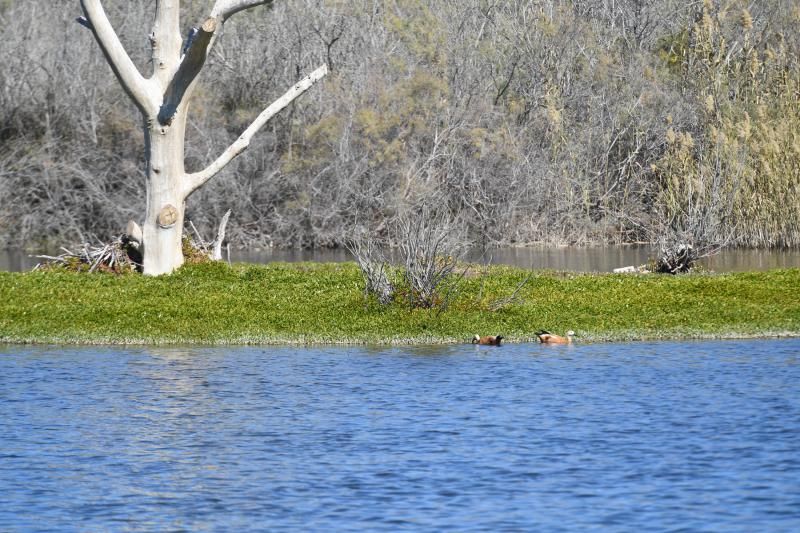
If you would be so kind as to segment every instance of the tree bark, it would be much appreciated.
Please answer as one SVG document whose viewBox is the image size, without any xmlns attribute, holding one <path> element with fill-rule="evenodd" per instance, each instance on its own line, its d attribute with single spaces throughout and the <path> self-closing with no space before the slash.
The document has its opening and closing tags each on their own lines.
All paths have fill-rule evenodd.
<svg viewBox="0 0 800 533">
<path fill-rule="evenodd" d="M 217 19 L 209 18 L 203 24 L 194 37 L 190 46 L 183 58 L 177 71 L 169 82 L 164 99 L 158 117 L 159 122 L 164 125 L 169 125 L 187 93 L 190 94 L 198 75 L 204 64 L 210 43 L 217 28 Z"/>
<path fill-rule="evenodd" d="M 179 114 L 169 127 L 159 124 L 155 115 L 149 117 L 145 128 L 146 148 L 148 155 L 147 165 L 146 210 L 143 228 L 143 272 L 148 275 L 158 275 L 172 272 L 183 264 L 183 257 L 181 244 L 185 207 L 185 196 L 183 192 L 184 166 L 184 158 L 185 114 Z"/>
</svg>

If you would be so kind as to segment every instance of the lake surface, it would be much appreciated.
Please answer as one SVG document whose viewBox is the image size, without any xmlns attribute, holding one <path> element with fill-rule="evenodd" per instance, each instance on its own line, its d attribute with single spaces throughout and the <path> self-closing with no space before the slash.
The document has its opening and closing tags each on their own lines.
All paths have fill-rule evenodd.
<svg viewBox="0 0 800 533">
<path fill-rule="evenodd" d="M 0 347 L 0 531 L 561 531 L 800 531 L 800 339 L 710 342 L 603 344 L 555 347 L 532 344 L 497 347 L 457 346 L 400 348 L 382 347 Z"/>
<path fill-rule="evenodd" d="M 608 246 L 604 247 L 536 247 L 495 249 L 484 253 L 474 252 L 466 258 L 477 263 L 505 264 L 528 268 L 584 272 L 609 272 L 618 267 L 644 264 L 655 254 L 650 246 Z M 779 268 L 800 268 L 800 249 L 776 250 L 749 250 L 731 249 L 709 258 L 704 259 L 701 263 L 712 270 L 721 272 L 736 271 L 758 271 Z M 300 250 L 290 250 L 275 249 L 256 251 L 231 251 L 230 260 L 234 262 L 266 263 L 275 261 L 290 262 L 306 261 L 327 262 L 353 261 L 352 256 L 344 249 Z M 0 270 L 13 271 L 31 270 L 40 260 L 33 254 L 16 251 L 0 251 Z M 52 252 L 56 255 L 61 252 Z"/>
</svg>

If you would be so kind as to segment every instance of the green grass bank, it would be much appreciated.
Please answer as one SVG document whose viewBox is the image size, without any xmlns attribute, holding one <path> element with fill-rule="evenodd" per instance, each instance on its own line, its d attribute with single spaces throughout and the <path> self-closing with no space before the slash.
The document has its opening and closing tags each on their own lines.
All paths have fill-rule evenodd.
<svg viewBox="0 0 800 533">
<path fill-rule="evenodd" d="M 542 328 L 561 333 L 570 328 L 577 332 L 577 342 L 647 339 L 670 339 L 800 335 L 800 269 L 724 274 L 703 273 L 679 276 L 591 274 L 535 272 L 511 302 L 494 311 L 497 303 L 510 296 L 531 271 L 510 267 L 472 268 L 458 284 L 447 310 L 411 309 L 400 300 L 385 307 L 363 297 L 363 282 L 356 264 L 301 264 L 235 265 L 217 264 L 187 265 L 172 276 L 150 278 L 137 275 L 85 274 L 61 272 L 0 273 L 0 342 L 12 343 L 147 344 L 178 343 L 226 344 L 267 343 L 467 343 L 473 334 L 503 334 L 509 342 L 532 341 L 537 330 Z"/>
</svg>

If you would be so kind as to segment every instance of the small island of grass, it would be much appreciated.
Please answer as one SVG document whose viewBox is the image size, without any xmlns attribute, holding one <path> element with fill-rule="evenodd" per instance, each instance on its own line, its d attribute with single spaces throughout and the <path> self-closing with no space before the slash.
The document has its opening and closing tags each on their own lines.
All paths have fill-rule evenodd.
<svg viewBox="0 0 800 533">
<path fill-rule="evenodd" d="M 725 274 L 701 273 L 676 276 L 658 275 L 583 274 L 531 270 L 502 266 L 468 268 L 447 297 L 446 307 L 411 308 L 399 293 L 387 306 L 364 294 L 364 282 L 356 263 L 238 264 L 206 263 L 185 265 L 173 275 L 157 277 L 95 273 L 54 272 L 0 273 L 0 343 L 141 344 L 191 343 L 196 344 L 406 344 L 469 342 L 474 334 L 502 334 L 508 342 L 535 341 L 534 331 L 545 329 L 557 332 L 575 330 L 578 342 L 635 340 L 775 336 L 800 335 L 800 269 Z"/>
</svg>

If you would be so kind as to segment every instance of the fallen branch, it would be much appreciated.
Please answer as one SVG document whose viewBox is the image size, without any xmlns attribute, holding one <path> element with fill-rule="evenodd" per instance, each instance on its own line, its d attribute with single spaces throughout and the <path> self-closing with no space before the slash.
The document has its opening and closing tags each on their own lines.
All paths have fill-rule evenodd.
<svg viewBox="0 0 800 533">
<path fill-rule="evenodd" d="M 511 295 L 497 300 L 490 305 L 490 310 L 493 312 L 497 311 L 508 305 L 510 305 L 521 301 L 517 296 L 519 292 L 529 281 L 534 273 L 531 272 L 517 285 Z"/>
</svg>

